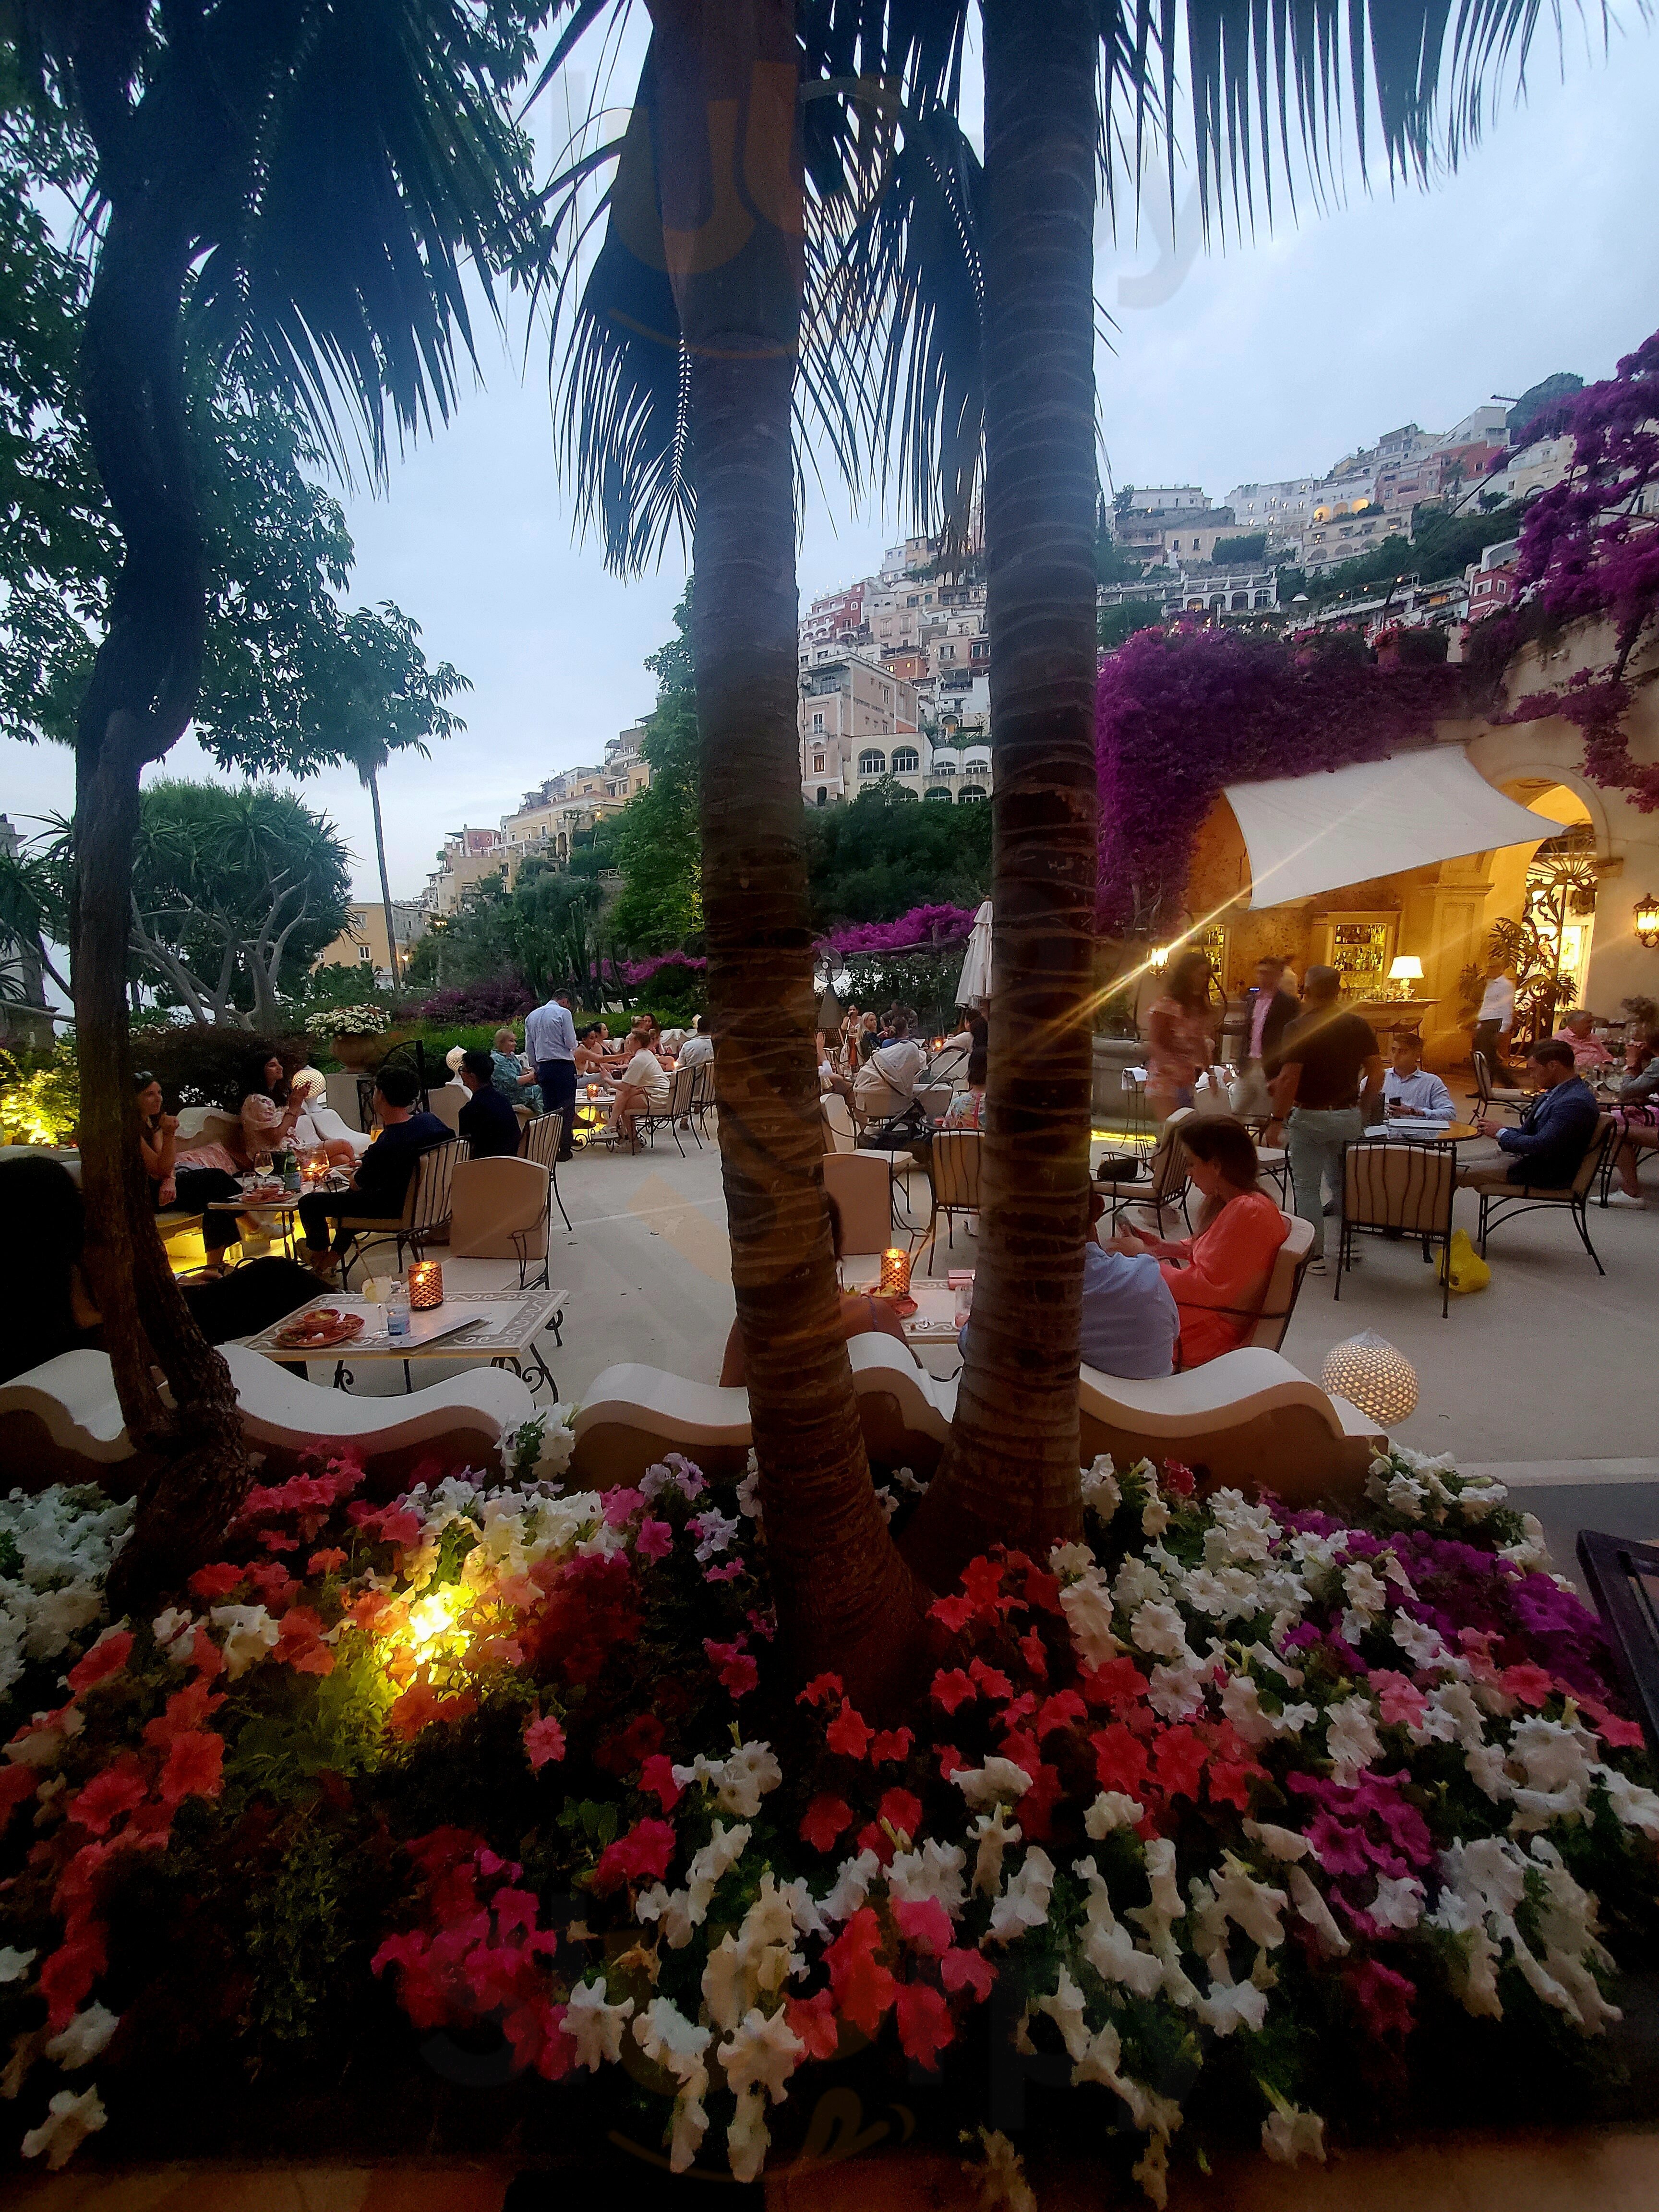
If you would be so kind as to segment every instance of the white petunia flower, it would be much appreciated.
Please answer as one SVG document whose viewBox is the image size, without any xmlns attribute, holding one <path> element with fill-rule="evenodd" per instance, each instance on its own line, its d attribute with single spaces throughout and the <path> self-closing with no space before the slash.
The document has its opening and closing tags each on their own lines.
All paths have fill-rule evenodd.
<svg viewBox="0 0 1659 2212">
<path fill-rule="evenodd" d="M 0 1948 L 0 1984 L 13 1983 L 23 1978 L 38 1954 L 37 1950 L 21 1951 L 10 1946 Z"/>
<path fill-rule="evenodd" d="M 1087 1570 L 1060 1589 L 1059 1598 L 1074 1646 L 1085 1665 L 1097 1668 L 1116 1656 L 1121 1648 L 1113 1631 L 1113 1601 L 1104 1578 L 1094 1569 L 1091 1558 Z"/>
<path fill-rule="evenodd" d="M 881 1863 L 874 1850 L 865 1850 L 840 1867 L 835 1884 L 818 1905 L 822 1915 L 826 1921 L 845 1921 L 863 1905 L 872 1880 L 878 1874 Z"/>
<path fill-rule="evenodd" d="M 621 2063 L 623 2027 L 635 2011 L 635 2001 L 629 1997 L 615 2005 L 608 2002 L 606 1984 L 603 1978 L 593 1983 L 582 1982 L 572 1986 L 567 2002 L 563 2027 L 576 2046 L 577 2063 L 595 2072 L 602 2062 Z"/>
<path fill-rule="evenodd" d="M 719 1881 L 739 1859 L 750 1839 L 751 1830 L 746 1824 L 737 1824 L 728 1829 L 717 1818 L 713 1823 L 710 1840 L 694 1856 L 687 1873 L 688 1911 L 694 1924 L 702 1925 Z"/>
<path fill-rule="evenodd" d="M 1121 1503 L 1121 1492 L 1116 1479 L 1114 1463 L 1109 1455 L 1097 1455 L 1090 1468 L 1081 1474 L 1080 1483 L 1084 1504 L 1108 1522 L 1115 1516 Z"/>
<path fill-rule="evenodd" d="M 274 1648 L 281 1635 L 280 1625 L 264 1606 L 226 1606 L 214 1607 L 208 1616 L 212 1625 L 226 1631 L 222 1647 L 228 1679 L 234 1681 Z"/>
<path fill-rule="evenodd" d="M 1376 1734 L 1372 1710 L 1366 1698 L 1356 1693 L 1326 1708 L 1328 1754 L 1332 1759 L 1335 1778 L 1340 1783 L 1351 1785 L 1381 1753 L 1382 1746 Z"/>
<path fill-rule="evenodd" d="M 995 1802 L 1018 1799 L 1031 1787 L 1031 1777 L 1018 1765 L 1003 1757 L 992 1756 L 981 1766 L 959 1769 L 951 1778 L 970 1807 L 980 1808 Z"/>
<path fill-rule="evenodd" d="M 671 2146 L 671 2170 L 684 2172 L 692 2164 L 708 2122 L 703 2101 L 709 2079 L 704 2057 L 711 2035 L 710 2028 L 686 2021 L 669 1998 L 655 1997 L 633 2023 L 633 2034 L 647 2057 L 665 2069 L 680 2086 L 674 2106 Z"/>
<path fill-rule="evenodd" d="M 1142 1603 L 1166 1601 L 1170 1595 L 1168 1584 L 1150 1562 L 1137 1553 L 1130 1553 L 1122 1562 L 1112 1586 L 1115 1604 L 1128 1614 Z"/>
<path fill-rule="evenodd" d="M 1006 1820 L 1006 1808 L 999 1801 L 988 1814 L 981 1813 L 969 1832 L 976 1846 L 973 1888 L 975 1894 L 995 1895 L 1001 1884 L 1004 1854 L 1007 1846 L 1022 1839 L 1021 1827 Z"/>
<path fill-rule="evenodd" d="M 1286 1863 L 1294 1863 L 1304 1857 L 1310 1847 L 1306 1836 L 1282 1826 L 1247 1819 L 1243 1824 L 1244 1835 L 1257 1843 L 1268 1856 Z"/>
<path fill-rule="evenodd" d="M 1297 1912 L 1314 1929 L 1322 1948 L 1328 1954 L 1342 1955 L 1349 1950 L 1349 1944 L 1334 1919 L 1324 1898 L 1316 1887 L 1304 1867 L 1294 1864 L 1290 1869 L 1286 1880 L 1288 1896 Z"/>
<path fill-rule="evenodd" d="M 1192 1664 L 1194 1657 L 1187 1644 L 1181 1615 L 1174 1606 L 1149 1600 L 1139 1605 L 1131 1621 L 1130 1636 L 1136 1647 L 1143 1652 Z"/>
<path fill-rule="evenodd" d="M 966 1893 L 963 1873 L 967 1858 L 963 1848 L 928 1839 L 916 1850 L 896 1854 L 886 1872 L 889 1893 L 900 1902 L 938 1901 L 953 1918 L 961 1911 Z"/>
<path fill-rule="evenodd" d="M 1131 1796 L 1122 1791 L 1105 1791 L 1098 1795 L 1085 1813 L 1085 1832 L 1091 1839 L 1099 1840 L 1119 1828 L 1136 1826 L 1145 1816 L 1145 1808 Z"/>
<path fill-rule="evenodd" d="M 761 2173 L 771 2138 L 765 2118 L 766 2099 L 760 2088 L 750 2087 L 737 2093 L 734 2114 L 727 2130 L 728 2160 L 734 2180 L 744 2185 L 755 2182 Z"/>
<path fill-rule="evenodd" d="M 1421 1917 L 1425 1893 L 1422 1884 L 1413 1877 L 1396 1878 L 1378 1875 L 1376 1895 L 1365 1911 L 1370 1917 L 1382 1926 L 1406 1931 L 1417 1926 Z"/>
<path fill-rule="evenodd" d="M 1085 2015 L 1084 1997 L 1064 1963 L 1060 1967 L 1056 1988 L 1053 1993 L 1036 2001 L 1035 2008 L 1050 2017 L 1059 2028 L 1066 2054 L 1075 2063 L 1083 2058 L 1091 2041 Z"/>
<path fill-rule="evenodd" d="M 1605 1789 L 1613 1814 L 1624 1826 L 1633 1827 L 1652 1842 L 1659 1842 L 1659 1795 L 1637 1784 L 1616 1768 L 1600 1764 L 1590 1771 Z"/>
<path fill-rule="evenodd" d="M 1267 2156 L 1277 2162 L 1295 2166 L 1304 2156 L 1324 2163 L 1323 2121 L 1318 2115 L 1279 2102 L 1261 2128 L 1261 2145 Z"/>
<path fill-rule="evenodd" d="M 55 2171 L 63 2168 L 85 2136 L 105 2127 L 107 2117 L 94 2085 L 78 2094 L 66 2089 L 52 2097 L 46 2121 L 23 2136 L 21 2150 L 25 2157 L 34 2158 L 45 2152 L 48 2167 Z"/>
<path fill-rule="evenodd" d="M 1041 1926 L 1047 1918 L 1055 1869 L 1045 1852 L 1035 1844 L 1027 1850 L 1022 1867 L 1009 1877 L 1002 1893 L 993 1905 L 988 1933 L 999 1943 L 1006 1944 L 1026 1928 Z"/>
<path fill-rule="evenodd" d="M 1088 1572 L 1095 1565 L 1094 1554 L 1087 1545 L 1079 1542 L 1056 1543 L 1050 1550 L 1048 1564 L 1050 1571 L 1062 1579 Z"/>
</svg>

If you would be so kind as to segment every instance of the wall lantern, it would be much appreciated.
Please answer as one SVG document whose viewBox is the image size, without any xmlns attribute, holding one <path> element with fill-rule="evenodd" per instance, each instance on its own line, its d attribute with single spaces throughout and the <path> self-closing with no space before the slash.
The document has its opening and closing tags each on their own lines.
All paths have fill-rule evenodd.
<svg viewBox="0 0 1659 2212">
<path fill-rule="evenodd" d="M 1650 894 L 1637 901 L 1634 911 L 1634 924 L 1636 934 L 1643 945 L 1649 950 L 1659 947 L 1659 898 Z"/>
</svg>

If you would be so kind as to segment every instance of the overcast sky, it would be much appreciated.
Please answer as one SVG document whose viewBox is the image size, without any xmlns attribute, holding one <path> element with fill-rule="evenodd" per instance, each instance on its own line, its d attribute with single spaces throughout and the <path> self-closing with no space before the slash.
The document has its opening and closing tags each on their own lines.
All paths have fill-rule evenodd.
<svg viewBox="0 0 1659 2212">
<path fill-rule="evenodd" d="M 1218 500 L 1237 482 L 1322 472 L 1346 451 L 1406 421 L 1443 430 L 1492 393 L 1514 395 L 1558 368 L 1599 378 L 1659 323 L 1659 37 L 1635 32 L 1616 42 L 1610 66 L 1572 54 L 1565 85 L 1549 62 L 1535 69 L 1527 106 L 1505 113 L 1460 173 L 1426 193 L 1353 195 L 1346 209 L 1225 252 L 1167 256 L 1150 234 L 1115 246 L 1102 224 L 1099 295 L 1119 328 L 1099 362 L 1102 423 L 1109 468 L 1117 483 L 1197 483 Z M 684 574 L 678 556 L 652 578 L 624 585 L 606 575 L 593 548 L 572 542 L 569 505 L 552 459 L 544 347 L 533 343 L 522 381 L 520 348 L 484 344 L 485 388 L 469 394 L 453 425 L 398 465 L 386 495 L 347 502 L 358 556 L 353 600 L 394 599 L 420 623 L 429 656 L 447 658 L 472 679 L 465 733 L 382 781 L 393 894 L 419 890 L 446 830 L 493 823 L 538 781 L 563 766 L 599 759 L 605 741 L 649 708 L 655 693 L 641 661 L 667 635 Z M 873 569 L 900 519 L 814 503 L 806 520 L 799 573 L 803 599 Z M 73 788 L 68 754 L 0 741 L 0 804 L 14 820 L 69 807 Z M 377 896 L 368 808 L 352 776 L 334 772 L 303 787 L 337 819 L 356 854 L 359 894 Z M 167 774 L 215 773 L 188 738 L 168 757 Z"/>
</svg>

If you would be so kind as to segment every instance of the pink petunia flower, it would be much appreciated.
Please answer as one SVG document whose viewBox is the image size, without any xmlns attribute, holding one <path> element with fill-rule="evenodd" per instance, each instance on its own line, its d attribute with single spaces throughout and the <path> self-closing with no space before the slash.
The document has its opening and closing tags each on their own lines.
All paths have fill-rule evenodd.
<svg viewBox="0 0 1659 2212">
<path fill-rule="evenodd" d="M 538 1773 L 546 1764 L 564 1759 L 567 1747 L 565 1732 L 557 1718 L 550 1715 L 538 1717 L 527 1723 L 523 1733 L 526 1753 L 532 1772 Z"/>
</svg>

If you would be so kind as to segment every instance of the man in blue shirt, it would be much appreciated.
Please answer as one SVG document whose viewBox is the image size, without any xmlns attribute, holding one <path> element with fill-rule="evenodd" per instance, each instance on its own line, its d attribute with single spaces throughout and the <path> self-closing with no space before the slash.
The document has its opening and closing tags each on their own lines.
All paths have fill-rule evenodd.
<svg viewBox="0 0 1659 2212">
<path fill-rule="evenodd" d="M 571 1158 L 576 1086 L 575 1033 L 568 991 L 560 990 L 525 1018 L 526 1054 L 535 1064 L 545 1110 L 562 1115 L 559 1160 Z"/>
<path fill-rule="evenodd" d="M 459 1114 L 459 1133 L 469 1142 L 472 1159 L 517 1155 L 521 1131 L 512 1102 L 495 1086 L 493 1056 L 483 1051 L 468 1051 L 463 1056 L 459 1072 L 461 1083 L 471 1095 Z"/>
<path fill-rule="evenodd" d="M 450 1140 L 452 1132 L 435 1115 L 413 1110 L 420 1089 L 413 1070 L 393 1066 L 380 1072 L 374 1096 L 374 1109 L 381 1124 L 381 1132 L 358 1163 L 349 1190 L 301 1198 L 298 1210 L 305 1237 L 305 1258 L 324 1281 L 334 1280 L 337 1253 L 350 1242 L 352 1232 L 337 1227 L 331 1251 L 331 1225 L 343 1216 L 392 1220 L 400 1216 L 421 1152 Z"/>
<path fill-rule="evenodd" d="M 1491 1188 L 1498 1182 L 1543 1190 L 1564 1189 L 1571 1185 L 1595 1136 L 1601 1109 L 1589 1085 L 1577 1073 L 1571 1048 L 1557 1039 L 1545 1039 L 1533 1045 L 1528 1054 L 1527 1072 L 1542 1093 L 1516 1128 L 1488 1119 L 1474 1124 L 1483 1135 L 1496 1139 L 1503 1151 L 1515 1157 L 1505 1175 L 1498 1177 L 1495 1164 L 1474 1164 L 1460 1171 L 1458 1182 L 1466 1187 Z"/>
<path fill-rule="evenodd" d="M 1105 1375 L 1124 1379 L 1151 1379 L 1172 1373 L 1179 1324 L 1178 1310 L 1156 1258 L 1149 1253 L 1130 1255 L 1103 1249 L 1094 1233 L 1105 1209 L 1105 1199 L 1097 1190 L 1090 1192 L 1090 1228 L 1085 1255 L 1080 1346 L 1083 1364 Z M 958 1340 L 965 1352 L 969 1322 Z"/>
</svg>

